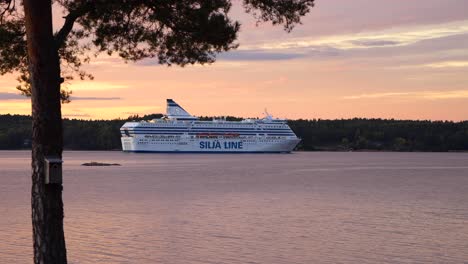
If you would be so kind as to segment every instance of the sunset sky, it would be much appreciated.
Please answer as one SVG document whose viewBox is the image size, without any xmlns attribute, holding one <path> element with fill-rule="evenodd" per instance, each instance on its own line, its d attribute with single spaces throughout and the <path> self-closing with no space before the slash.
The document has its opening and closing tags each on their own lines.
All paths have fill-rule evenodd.
<svg viewBox="0 0 468 264">
<path fill-rule="evenodd" d="M 242 26 L 238 41 L 240 45 L 238 49 L 228 53 L 220 54 L 216 63 L 204 66 L 170 67 L 157 65 L 157 61 L 149 59 L 133 64 L 126 64 L 116 57 L 101 56 L 92 60 L 85 68 L 96 77 L 94 81 L 75 81 L 68 85 L 73 92 L 72 102 L 63 106 L 63 115 L 70 118 L 93 119 L 124 118 L 133 114 L 165 113 L 165 98 L 172 98 L 194 115 L 213 116 L 228 115 L 248 117 L 260 117 L 266 107 L 273 116 L 285 118 L 317 118 L 328 119 L 362 117 L 375 118 L 450 120 L 468 120 L 468 0 L 427 0 L 423 1 L 393 0 L 316 0 L 316 6 L 290 34 L 286 33 L 281 26 L 274 27 L 269 24 L 258 24 L 237 5 L 232 9 L 232 17 L 241 21 Z M 30 114 L 30 100 L 17 95 L 15 75 L 0 76 L 0 113 Z"/>
</svg>

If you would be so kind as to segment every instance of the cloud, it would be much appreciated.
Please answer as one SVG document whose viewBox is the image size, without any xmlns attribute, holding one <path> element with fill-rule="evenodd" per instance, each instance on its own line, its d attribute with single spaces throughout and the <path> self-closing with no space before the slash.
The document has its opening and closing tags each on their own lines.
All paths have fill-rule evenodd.
<svg viewBox="0 0 468 264">
<path fill-rule="evenodd" d="M 290 60 L 307 56 L 307 54 L 298 52 L 271 52 L 259 50 L 234 50 L 232 51 L 218 54 L 216 59 L 219 61 L 273 61 Z M 157 58 L 150 58 L 134 63 L 138 66 L 160 66 L 159 62 Z"/>
<path fill-rule="evenodd" d="M 413 93 L 405 92 L 390 92 L 386 93 L 378 93 L 364 94 L 348 96 L 342 97 L 342 99 L 350 100 L 357 99 L 373 99 L 391 97 L 398 97 L 411 95 Z"/>
<path fill-rule="evenodd" d="M 242 45 L 236 50 L 218 54 L 217 56 L 218 62 L 235 62 L 262 61 L 282 61 L 313 57 L 326 58 L 330 58 L 342 55 L 346 52 L 359 52 L 358 54 L 363 55 L 362 51 L 369 52 L 372 48 L 376 53 L 378 48 L 399 48 L 406 47 L 411 48 L 410 45 L 415 44 L 423 45 L 423 41 L 431 40 L 430 44 L 440 39 L 445 39 L 463 36 L 468 36 L 468 20 L 462 20 L 453 22 L 436 24 L 409 26 L 379 30 L 371 30 L 353 34 L 347 34 L 311 37 L 280 39 L 271 39 L 261 42 Z M 134 65 L 141 66 L 156 66 L 160 65 L 157 58 L 149 58 L 138 62 Z M 457 42 L 451 44 L 458 46 L 461 44 Z M 425 51 L 429 48 L 425 46 Z"/>
<path fill-rule="evenodd" d="M 468 61 L 444 61 L 440 62 L 423 65 L 426 67 L 433 68 L 455 68 L 468 67 Z"/>
<path fill-rule="evenodd" d="M 420 99 L 432 100 L 455 99 L 468 99 L 468 90 L 453 90 L 449 91 L 428 91 L 406 92 L 396 92 L 378 93 L 374 93 L 355 95 L 342 97 L 342 99 L 348 100 L 367 99 L 373 99 L 392 98 L 397 99 L 397 98 Z"/>
<path fill-rule="evenodd" d="M 125 63 L 126 64 L 124 60 L 114 55 L 109 55 L 111 56 L 103 57 L 99 57 L 96 59 L 91 61 L 89 65 L 96 66 L 115 67 L 125 67 Z"/>
<path fill-rule="evenodd" d="M 82 81 L 74 83 L 73 83 L 69 85 L 69 89 L 75 91 L 96 91 L 107 90 L 122 89 L 128 88 L 128 86 L 120 84 L 116 84 L 107 82 L 91 81 Z"/>
<path fill-rule="evenodd" d="M 25 96 L 20 94 L 4 92 L 0 92 L 0 100 L 21 100 L 26 99 L 30 100 Z"/>
<path fill-rule="evenodd" d="M 0 101 L 11 100 L 30 100 L 29 98 L 25 96 L 20 94 L 4 92 L 0 92 Z M 121 98 L 119 97 L 88 97 L 72 96 L 71 99 L 73 101 L 77 100 L 88 101 L 102 101 L 117 100 L 121 100 Z"/>
<path fill-rule="evenodd" d="M 220 54 L 218 57 L 219 60 L 240 61 L 270 61 L 289 60 L 304 57 L 307 55 L 303 53 L 289 53 L 267 52 L 251 50 L 247 51 L 243 50 L 238 51 L 234 51 Z"/>
<path fill-rule="evenodd" d="M 353 40 L 355 41 L 351 41 L 351 43 L 358 46 L 367 47 L 379 47 L 392 46 L 396 46 L 400 44 L 401 43 L 397 41 L 387 40 Z"/>
<path fill-rule="evenodd" d="M 441 69 L 449 69 L 460 68 L 464 68 L 468 67 L 468 61 L 458 60 L 449 60 L 447 61 L 443 61 L 433 62 L 422 64 L 417 64 L 401 65 L 388 67 L 388 69 L 418 69 L 422 68 Z M 461 55 L 464 56 L 465 54 Z"/>
<path fill-rule="evenodd" d="M 74 100 L 78 100 L 99 101 L 118 100 L 119 100 L 123 99 L 119 97 L 81 97 L 71 96 L 71 98 L 69 98 L 73 101 Z"/>
<path fill-rule="evenodd" d="M 312 37 L 300 38 L 284 41 L 272 41 L 267 43 L 263 43 L 241 46 L 239 50 L 252 50 L 273 51 L 278 52 L 283 50 L 306 49 L 319 50 L 326 47 L 340 50 L 363 49 L 387 47 L 407 46 L 425 40 L 448 37 L 457 35 L 468 34 L 468 20 L 431 25 L 404 27 L 375 31 L 371 31 L 355 34 L 346 34 L 320 37 L 316 38 Z"/>
<path fill-rule="evenodd" d="M 140 61 L 135 62 L 134 65 L 141 66 L 161 66 L 158 59 L 156 58 L 147 58 Z"/>
</svg>

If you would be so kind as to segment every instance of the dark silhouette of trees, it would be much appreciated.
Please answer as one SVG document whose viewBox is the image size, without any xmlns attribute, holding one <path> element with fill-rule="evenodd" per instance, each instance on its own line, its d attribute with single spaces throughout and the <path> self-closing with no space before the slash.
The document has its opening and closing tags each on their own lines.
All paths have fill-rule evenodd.
<svg viewBox="0 0 468 264">
<path fill-rule="evenodd" d="M 34 263 L 67 263 L 63 227 L 62 184 L 44 184 L 44 164 L 46 156 L 55 156 L 60 158 L 62 154 L 62 137 L 61 102 L 68 102 L 70 92 L 60 88 L 63 82 L 77 76 L 82 79 L 93 76 L 81 70 L 81 65 L 89 61 L 90 55 L 102 52 L 110 54 L 116 53 L 127 62 L 155 56 L 161 64 L 180 65 L 214 62 L 217 53 L 227 51 L 237 47 L 236 38 L 241 24 L 227 16 L 232 5 L 231 0 L 166 0 L 162 1 L 128 0 L 57 0 L 53 2 L 64 10 L 64 24 L 55 34 L 52 27 L 52 0 L 12 0 L 0 0 L 0 74 L 15 72 L 19 73 L 19 89 L 23 94 L 31 96 L 32 106 L 32 207 L 34 250 Z M 290 31 L 310 9 L 313 5 L 314 0 L 242 0 L 246 12 L 253 14 L 260 21 L 270 21 L 274 24 L 283 24 L 286 31 Z M 60 65 L 67 65 L 68 72 Z"/>
<path fill-rule="evenodd" d="M 295 131 L 297 135 L 303 139 L 299 146 L 299 149 L 308 150 L 375 150 L 398 151 L 468 151 L 468 121 L 461 122 L 439 121 L 421 121 L 399 120 L 367 119 L 327 120 L 319 120 L 295 120 L 289 121 L 291 128 Z"/>
</svg>

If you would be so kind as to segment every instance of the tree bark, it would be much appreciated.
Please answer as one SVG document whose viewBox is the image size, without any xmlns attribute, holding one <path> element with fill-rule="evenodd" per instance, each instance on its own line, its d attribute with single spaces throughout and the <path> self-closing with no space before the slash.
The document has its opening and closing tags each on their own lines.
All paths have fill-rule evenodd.
<svg viewBox="0 0 468 264">
<path fill-rule="evenodd" d="M 32 90 L 32 116 L 33 120 L 32 129 L 33 133 L 32 140 L 32 191 L 31 196 L 34 254 L 34 264 L 59 264 L 67 263 L 63 224 L 62 184 L 45 184 L 45 163 L 44 159 L 47 155 L 62 157 L 62 128 L 60 94 L 60 65 L 58 51 L 54 43 L 52 24 L 52 11 L 51 0 L 23 0 L 28 48 L 29 67 Z"/>
</svg>

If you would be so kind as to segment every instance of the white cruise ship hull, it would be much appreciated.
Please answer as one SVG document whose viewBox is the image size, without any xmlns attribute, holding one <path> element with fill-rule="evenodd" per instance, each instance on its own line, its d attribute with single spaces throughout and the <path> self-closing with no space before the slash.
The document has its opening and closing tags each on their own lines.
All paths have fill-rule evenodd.
<svg viewBox="0 0 468 264">
<path fill-rule="evenodd" d="M 171 152 L 180 153 L 287 153 L 291 152 L 300 141 L 298 138 L 284 139 L 274 141 L 270 140 L 262 140 L 261 138 L 257 140 L 246 140 L 218 139 L 214 140 L 198 139 L 181 139 L 177 141 L 158 140 L 157 138 L 146 138 L 143 136 L 137 136 L 135 137 L 125 137 L 121 138 L 123 151 L 128 152 L 154 152 L 167 153 Z"/>
</svg>

